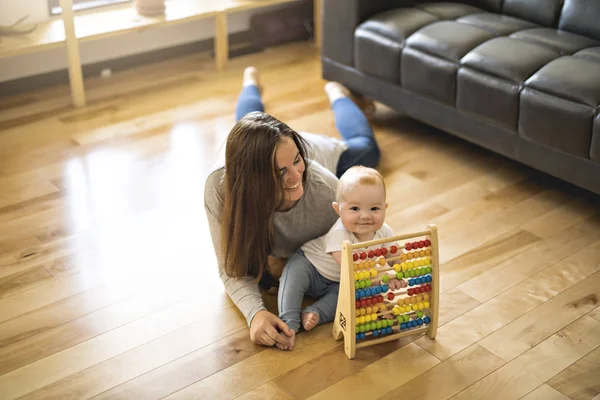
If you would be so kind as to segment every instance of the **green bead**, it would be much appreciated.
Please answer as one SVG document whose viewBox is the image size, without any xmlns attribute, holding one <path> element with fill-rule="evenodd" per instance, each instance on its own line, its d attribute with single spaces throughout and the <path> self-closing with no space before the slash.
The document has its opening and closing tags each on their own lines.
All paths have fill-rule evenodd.
<svg viewBox="0 0 600 400">
<path fill-rule="evenodd" d="M 356 282 L 355 283 L 355 288 L 356 290 L 360 289 L 360 285 L 358 281 Z"/>
<path fill-rule="evenodd" d="M 360 281 L 359 286 L 360 290 L 361 289 L 365 288 L 365 281 Z"/>
<path fill-rule="evenodd" d="M 417 317 L 420 318 L 424 317 L 423 316 L 423 312 L 422 311 L 418 311 L 417 313 Z"/>
<path fill-rule="evenodd" d="M 397 318 L 398 324 L 400 324 L 404 322 L 403 315 L 398 315 Z"/>
<path fill-rule="evenodd" d="M 376 329 L 376 322 L 371 322 L 370 325 L 370 329 L 371 331 Z"/>
<path fill-rule="evenodd" d="M 370 279 L 366 279 L 365 281 L 365 285 L 366 287 L 370 287 L 371 285 L 371 281 Z"/>
<path fill-rule="evenodd" d="M 415 277 L 415 270 L 410 270 L 409 272 L 409 276 L 411 277 Z"/>
<path fill-rule="evenodd" d="M 365 332 L 365 325 L 363 324 L 362 323 L 359 327 L 359 332 L 361 333 Z"/>
<path fill-rule="evenodd" d="M 432 271 L 432 267 L 430 266 L 429 265 L 426 269 L 427 273 L 431 273 Z"/>
<path fill-rule="evenodd" d="M 377 322 L 376 320 L 376 329 L 381 329 L 382 327 L 382 321 L 378 320 Z"/>
<path fill-rule="evenodd" d="M 396 276 L 398 279 L 402 279 L 403 277 L 403 273 L 400 271 L 399 270 L 396 274 Z"/>
<path fill-rule="evenodd" d="M 384 274 L 382 278 L 383 283 L 388 283 L 389 281 L 389 276 L 388 274 Z"/>
<path fill-rule="evenodd" d="M 427 269 L 425 268 L 421 268 L 420 273 L 421 276 L 426 274 L 427 273 Z"/>
<path fill-rule="evenodd" d="M 382 327 L 383 328 L 387 328 L 388 326 L 388 320 L 385 319 L 381 321 Z"/>
<path fill-rule="evenodd" d="M 405 314 L 403 316 L 404 322 L 408 322 L 410 319 L 409 315 Z"/>
</svg>

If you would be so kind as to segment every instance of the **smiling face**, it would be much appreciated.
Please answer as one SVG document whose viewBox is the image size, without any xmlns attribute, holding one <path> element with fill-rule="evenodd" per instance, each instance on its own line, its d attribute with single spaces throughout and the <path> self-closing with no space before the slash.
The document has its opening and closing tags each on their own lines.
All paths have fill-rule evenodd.
<svg viewBox="0 0 600 400">
<path fill-rule="evenodd" d="M 283 209 L 286 210 L 294 206 L 304 193 L 303 180 L 303 176 L 305 169 L 305 163 L 294 141 L 288 137 L 282 137 L 276 148 L 275 155 L 276 168 L 283 182 L 284 188 L 284 200 Z"/>
<path fill-rule="evenodd" d="M 338 214 L 346 230 L 353 232 L 359 240 L 364 241 L 371 240 L 375 232 L 381 228 L 385 220 L 385 211 L 387 207 L 385 191 L 383 185 L 379 183 L 373 184 L 367 184 L 356 182 L 347 185 L 344 190 L 339 202 L 332 204 Z"/>
</svg>

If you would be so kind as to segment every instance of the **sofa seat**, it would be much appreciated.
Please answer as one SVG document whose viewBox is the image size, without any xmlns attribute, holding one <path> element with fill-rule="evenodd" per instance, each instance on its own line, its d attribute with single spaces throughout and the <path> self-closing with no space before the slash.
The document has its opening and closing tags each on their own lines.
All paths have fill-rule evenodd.
<svg viewBox="0 0 600 400">
<path fill-rule="evenodd" d="M 525 82 L 525 89 L 521 92 L 520 107 L 519 133 L 533 141 L 558 149 L 566 153 L 589 159 L 591 155 L 591 144 L 594 127 L 595 112 L 600 105 L 600 63 L 579 57 L 566 56 L 552 61 L 539 70 Z"/>
<path fill-rule="evenodd" d="M 591 60 L 600 62 L 600 47 L 591 47 L 593 48 L 588 48 L 580 51 L 574 54 L 574 56 L 579 57 L 586 58 Z"/>
<path fill-rule="evenodd" d="M 533 23 L 516 18 L 508 16 L 486 12 L 482 13 L 478 13 L 465 16 L 457 19 L 458 22 L 471 24 L 490 31 L 498 35 L 503 36 L 508 35 L 520 30 L 534 28 L 538 26 Z"/>
<path fill-rule="evenodd" d="M 480 117 L 487 117 L 493 122 L 516 132 L 519 109 L 519 101 L 520 91 L 523 84 L 533 73 L 552 60 L 559 57 L 559 52 L 540 45 L 506 37 L 498 37 L 484 43 L 471 51 L 461 59 L 461 66 L 457 75 L 457 96 L 456 105 L 460 110 L 472 113 Z"/>
<path fill-rule="evenodd" d="M 460 59 L 472 49 L 481 43 L 494 37 L 493 33 L 472 25 L 459 23 L 455 21 L 440 21 L 431 24 L 417 31 L 406 40 L 406 44 L 401 57 L 401 86 L 407 89 L 436 99 L 454 106 L 456 94 L 456 74 Z"/>
<path fill-rule="evenodd" d="M 511 37 L 544 45 L 559 51 L 563 55 L 569 55 L 586 48 L 600 45 L 599 42 L 589 38 L 575 34 L 550 28 L 535 28 L 520 31 L 513 33 Z"/>
</svg>

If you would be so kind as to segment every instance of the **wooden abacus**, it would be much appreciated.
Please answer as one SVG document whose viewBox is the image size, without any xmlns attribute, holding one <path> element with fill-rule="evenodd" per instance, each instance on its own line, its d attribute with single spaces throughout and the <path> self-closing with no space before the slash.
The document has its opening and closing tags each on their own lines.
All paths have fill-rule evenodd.
<svg viewBox="0 0 600 400">
<path fill-rule="evenodd" d="M 355 359 L 357 349 L 397 339 L 406 336 L 426 333 L 431 340 L 436 337 L 438 319 L 439 285 L 439 261 L 437 227 L 429 224 L 427 229 L 422 231 L 353 244 L 348 241 L 343 242 L 340 286 L 336 314 L 333 325 L 333 335 L 336 340 L 344 338 L 345 352 L 349 359 Z M 406 290 L 388 290 L 389 271 L 395 271 L 395 276 Z M 387 247 L 374 247 L 387 243 L 395 243 Z"/>
</svg>

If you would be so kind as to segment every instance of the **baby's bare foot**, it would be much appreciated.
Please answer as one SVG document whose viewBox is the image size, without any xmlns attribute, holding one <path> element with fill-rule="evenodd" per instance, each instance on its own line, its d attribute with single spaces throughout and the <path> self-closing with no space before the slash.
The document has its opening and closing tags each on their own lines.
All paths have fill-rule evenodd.
<svg viewBox="0 0 600 400">
<path fill-rule="evenodd" d="M 303 328 L 307 331 L 313 328 L 318 324 L 319 320 L 319 315 L 316 313 L 311 312 L 307 312 L 302 314 L 301 318 L 302 320 L 302 324 Z"/>
<path fill-rule="evenodd" d="M 277 347 L 282 350 L 292 350 L 294 349 L 296 333 L 295 331 L 292 331 L 292 335 L 289 339 L 290 341 L 290 345 L 285 345 L 278 342 L 276 342 L 276 347 Z"/>
<path fill-rule="evenodd" d="M 344 86 L 337 82 L 329 82 L 325 85 L 324 89 L 328 97 L 331 105 L 337 100 L 337 99 L 350 96 L 350 91 Z"/>
</svg>

